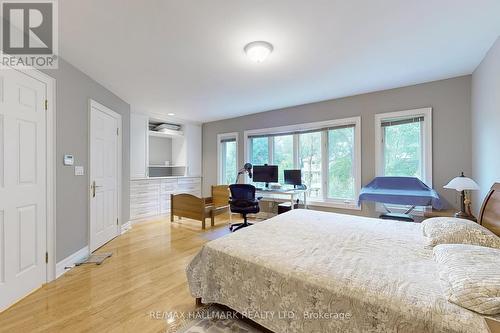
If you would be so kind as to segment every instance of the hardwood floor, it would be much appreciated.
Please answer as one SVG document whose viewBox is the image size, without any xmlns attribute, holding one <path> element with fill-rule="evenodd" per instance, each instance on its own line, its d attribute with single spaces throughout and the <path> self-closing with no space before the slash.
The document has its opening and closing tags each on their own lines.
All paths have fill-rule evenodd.
<svg viewBox="0 0 500 333">
<path fill-rule="evenodd" d="M 176 311 L 187 312 L 195 310 L 195 301 L 190 295 L 187 285 L 185 267 L 204 243 L 229 233 L 227 216 L 223 215 L 216 220 L 216 226 L 202 231 L 200 222 L 184 219 L 179 223 L 171 223 L 165 219 L 137 224 L 130 231 L 107 244 L 96 252 L 113 252 L 113 256 L 100 266 L 86 265 L 74 268 L 55 281 L 49 283 L 0 314 L 0 332 L 169 332 L 169 324 L 166 320 L 153 318 L 150 314 L 157 311 L 164 312 Z"/>
</svg>

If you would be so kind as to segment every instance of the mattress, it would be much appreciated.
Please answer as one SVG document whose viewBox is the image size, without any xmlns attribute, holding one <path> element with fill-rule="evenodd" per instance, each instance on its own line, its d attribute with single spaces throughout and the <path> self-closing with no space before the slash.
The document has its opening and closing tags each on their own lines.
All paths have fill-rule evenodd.
<svg viewBox="0 0 500 333">
<path fill-rule="evenodd" d="M 293 210 L 208 243 L 200 250 L 187 267 L 188 284 L 193 297 L 202 298 L 203 303 L 218 303 L 232 308 L 274 332 L 463 332 L 476 333 L 488 331 L 482 316 L 447 301 L 441 289 L 436 263 L 432 260 L 432 250 L 425 247 L 420 224 L 368 218 L 307 210 Z"/>
</svg>

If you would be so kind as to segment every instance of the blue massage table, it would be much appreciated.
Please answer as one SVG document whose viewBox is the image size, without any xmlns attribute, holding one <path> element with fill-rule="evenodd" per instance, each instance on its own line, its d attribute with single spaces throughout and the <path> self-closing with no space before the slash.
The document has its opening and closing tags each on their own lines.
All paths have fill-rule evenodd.
<svg viewBox="0 0 500 333">
<path fill-rule="evenodd" d="M 380 218 L 385 219 L 410 221 L 414 221 L 413 217 L 409 214 L 418 206 L 431 206 L 435 209 L 439 210 L 443 208 L 443 204 L 437 192 L 415 177 L 376 177 L 362 189 L 358 199 L 359 203 L 364 202 L 373 202 L 382 203 L 387 212 L 380 215 Z M 411 206 L 405 213 L 401 214 L 392 212 L 387 208 L 386 204 L 402 205 Z"/>
</svg>

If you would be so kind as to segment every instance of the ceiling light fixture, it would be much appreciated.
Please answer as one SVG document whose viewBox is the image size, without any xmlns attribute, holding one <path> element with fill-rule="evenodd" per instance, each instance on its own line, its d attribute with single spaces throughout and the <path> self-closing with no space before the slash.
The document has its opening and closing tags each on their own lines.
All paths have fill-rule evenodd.
<svg viewBox="0 0 500 333">
<path fill-rule="evenodd" d="M 273 50 L 273 45 L 268 42 L 264 41 L 253 41 L 255 42 L 248 43 L 244 48 L 244 50 L 247 56 L 253 61 L 259 63 L 264 61 L 270 54 Z"/>
<path fill-rule="evenodd" d="M 171 116 L 175 116 L 175 113 L 169 113 L 166 115 Z"/>
</svg>

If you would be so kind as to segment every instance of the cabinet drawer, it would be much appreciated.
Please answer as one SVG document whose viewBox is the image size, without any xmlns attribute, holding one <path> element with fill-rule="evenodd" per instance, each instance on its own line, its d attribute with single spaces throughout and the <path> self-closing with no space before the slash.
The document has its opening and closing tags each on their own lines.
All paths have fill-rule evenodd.
<svg viewBox="0 0 500 333">
<path fill-rule="evenodd" d="M 177 187 L 177 183 L 173 182 L 175 183 L 169 183 L 161 184 L 161 192 L 162 194 L 167 193 L 171 193 L 175 192 L 175 191 Z"/>
<path fill-rule="evenodd" d="M 150 204 L 136 205 L 130 206 L 130 214 L 131 218 L 135 218 L 137 216 L 149 216 L 158 215 L 158 203 L 154 204 L 148 203 Z"/>
<path fill-rule="evenodd" d="M 157 207 L 159 204 L 158 197 L 157 197 L 152 200 L 143 200 L 135 199 L 131 200 L 130 204 L 131 210 L 132 208 L 141 207 Z"/>
<path fill-rule="evenodd" d="M 201 191 L 201 184 L 193 183 L 189 184 L 189 183 L 187 184 L 179 184 L 177 188 L 177 192 L 180 193 L 184 193 L 190 191 Z"/>
<path fill-rule="evenodd" d="M 158 194 L 160 189 L 160 185 L 158 184 L 153 184 L 155 185 L 150 185 L 142 187 L 131 187 L 130 190 L 131 195 L 150 194 Z"/>
<path fill-rule="evenodd" d="M 158 183 L 148 183 L 144 184 L 131 184 L 130 189 L 131 192 L 138 191 L 152 191 L 157 190 L 160 188 L 160 184 Z"/>
<path fill-rule="evenodd" d="M 178 183 L 179 185 L 186 184 L 201 184 L 201 178 L 197 177 L 193 178 L 180 178 L 178 179 Z"/>
<path fill-rule="evenodd" d="M 136 192 L 132 192 L 131 190 L 130 197 L 131 201 L 138 200 L 144 201 L 145 200 L 156 200 L 159 195 L 159 191 L 154 191 Z"/>
<path fill-rule="evenodd" d="M 146 186 L 152 183 L 148 180 L 132 180 L 134 181 L 130 181 L 130 186 L 131 188 L 136 187 Z"/>
</svg>

